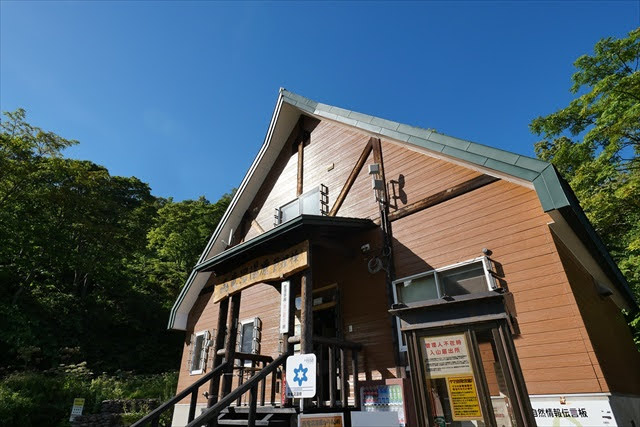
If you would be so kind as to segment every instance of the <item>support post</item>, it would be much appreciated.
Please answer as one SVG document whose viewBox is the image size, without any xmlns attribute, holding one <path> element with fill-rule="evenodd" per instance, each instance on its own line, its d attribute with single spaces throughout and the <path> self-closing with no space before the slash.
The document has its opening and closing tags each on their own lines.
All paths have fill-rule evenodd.
<svg viewBox="0 0 640 427">
<path fill-rule="evenodd" d="M 240 306 L 241 295 L 240 291 L 230 297 L 230 301 L 229 312 L 230 316 L 227 330 L 228 330 L 225 343 L 225 355 L 224 357 L 228 364 L 223 376 L 222 383 L 222 390 L 221 395 L 224 396 L 231 392 L 233 367 L 235 356 L 236 345 L 238 330 L 238 322 Z"/>
<path fill-rule="evenodd" d="M 222 361 L 222 356 L 217 354 L 218 350 L 222 349 L 224 345 L 226 332 L 226 323 L 228 315 L 229 302 L 229 298 L 226 298 L 219 302 L 217 325 L 215 341 L 213 349 L 212 367 L 210 368 L 215 369 Z M 220 376 L 216 375 L 211 379 L 209 387 L 208 396 L 207 407 L 210 407 L 217 403 L 220 384 Z"/>
<path fill-rule="evenodd" d="M 313 286 L 312 279 L 312 250 L 310 245 L 309 247 L 308 258 L 309 262 L 309 266 L 303 273 L 301 279 L 301 336 L 301 354 L 313 353 L 313 299 L 312 290 Z M 309 403 L 309 399 L 301 399 L 300 405 L 302 410 L 307 407 Z"/>
</svg>

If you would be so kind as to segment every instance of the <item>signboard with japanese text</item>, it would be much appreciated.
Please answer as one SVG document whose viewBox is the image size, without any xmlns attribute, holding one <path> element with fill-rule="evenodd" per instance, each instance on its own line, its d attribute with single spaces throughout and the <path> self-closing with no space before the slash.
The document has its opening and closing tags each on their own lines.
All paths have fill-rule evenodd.
<svg viewBox="0 0 640 427">
<path fill-rule="evenodd" d="M 309 242 L 305 241 L 286 250 L 275 254 L 260 257 L 248 262 L 228 273 L 216 278 L 216 284 L 214 289 L 213 302 L 218 302 L 224 298 L 241 290 L 258 283 L 275 280 L 286 277 L 303 270 L 308 267 L 308 256 Z"/>
<path fill-rule="evenodd" d="M 422 343 L 424 354 L 425 373 L 428 378 L 445 378 L 449 376 L 464 375 L 472 375 L 473 371 L 470 360 L 466 339 L 464 334 L 457 334 L 428 337 L 422 337 Z"/>
<path fill-rule="evenodd" d="M 308 354 L 304 354 L 289 356 L 286 362 L 286 396 L 289 398 L 310 398 L 315 396 L 316 392 L 316 356 L 313 352 Z"/>
<path fill-rule="evenodd" d="M 85 400 L 84 398 L 75 398 L 73 402 L 73 404 L 71 414 L 69 421 L 73 421 L 78 416 L 82 415 L 84 406 Z"/>
<path fill-rule="evenodd" d="M 473 375 L 468 376 L 452 377 L 447 377 L 447 386 L 449 393 L 449 397 L 452 413 L 452 420 L 457 421 L 483 420 L 482 413 Z"/>
<path fill-rule="evenodd" d="M 300 414 L 298 420 L 298 427 L 344 427 L 344 421 L 343 414 L 339 413 L 328 413 L 326 414 Z"/>
<path fill-rule="evenodd" d="M 289 332 L 289 327 L 290 307 L 289 303 L 290 287 L 290 281 L 283 281 L 281 285 L 281 299 L 280 322 L 280 327 L 279 331 L 281 334 L 285 334 Z"/>
<path fill-rule="evenodd" d="M 531 403 L 534 417 L 538 426 L 543 427 L 613 427 L 618 425 L 613 414 L 609 401 L 607 397 L 589 396 L 562 396 L 548 397 L 531 397 Z M 562 398 L 565 403 L 560 403 Z"/>
</svg>

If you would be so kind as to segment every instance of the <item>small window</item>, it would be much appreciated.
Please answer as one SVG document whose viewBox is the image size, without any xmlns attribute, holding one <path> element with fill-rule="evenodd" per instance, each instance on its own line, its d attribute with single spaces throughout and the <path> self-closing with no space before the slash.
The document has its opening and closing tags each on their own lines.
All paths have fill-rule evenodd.
<svg viewBox="0 0 640 427">
<path fill-rule="evenodd" d="M 454 296 L 484 292 L 492 290 L 497 287 L 491 272 L 491 261 L 485 257 L 476 259 L 434 270 L 394 281 L 394 299 L 396 303 L 413 303 L 441 298 L 445 296 Z M 397 325 L 401 352 L 407 350 L 400 329 L 400 320 L 397 318 Z"/>
<path fill-rule="evenodd" d="M 238 329 L 237 351 L 242 353 L 251 354 L 260 354 L 261 332 L 262 323 L 259 317 L 245 320 L 240 322 Z M 245 366 L 251 366 L 251 361 L 245 361 Z"/>
<path fill-rule="evenodd" d="M 282 224 L 303 214 L 314 215 L 326 215 L 328 212 L 328 187 L 321 185 L 303 194 L 297 198 L 287 203 L 276 210 L 274 226 Z"/>
<path fill-rule="evenodd" d="M 190 352 L 188 360 L 190 374 L 194 375 L 203 373 L 206 368 L 208 349 L 211 343 L 209 331 L 202 331 L 192 335 L 190 347 Z"/>
</svg>

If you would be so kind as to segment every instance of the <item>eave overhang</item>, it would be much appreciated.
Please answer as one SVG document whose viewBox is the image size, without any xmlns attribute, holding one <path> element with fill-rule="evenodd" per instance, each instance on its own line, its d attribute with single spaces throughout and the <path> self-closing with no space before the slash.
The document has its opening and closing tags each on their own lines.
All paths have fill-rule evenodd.
<svg viewBox="0 0 640 427">
<path fill-rule="evenodd" d="M 194 270 L 198 272 L 205 272 L 214 271 L 219 274 L 223 274 L 236 267 L 257 257 L 277 252 L 293 246 L 306 240 L 312 245 L 317 242 L 321 242 L 325 239 L 338 242 L 346 236 L 377 227 L 375 223 L 369 219 L 307 215 L 301 215 L 291 220 L 247 241 L 230 248 L 219 254 L 195 266 Z"/>
</svg>

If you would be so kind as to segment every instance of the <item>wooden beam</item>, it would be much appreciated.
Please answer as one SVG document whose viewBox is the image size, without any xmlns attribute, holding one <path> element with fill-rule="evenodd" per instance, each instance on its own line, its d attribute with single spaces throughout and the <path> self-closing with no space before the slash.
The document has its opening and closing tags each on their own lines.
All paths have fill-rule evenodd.
<svg viewBox="0 0 640 427">
<path fill-rule="evenodd" d="M 340 208 L 366 161 L 373 148 L 372 139 L 374 138 L 371 138 L 366 145 L 354 167 L 346 181 L 341 191 L 329 213 L 328 216 L 335 216 Z"/>
<path fill-rule="evenodd" d="M 384 185 L 383 195 L 384 199 L 384 207 L 385 211 L 388 211 L 388 192 L 387 185 L 385 177 L 383 160 L 381 142 L 379 138 L 373 138 L 371 139 L 373 154 L 374 162 L 379 164 L 380 170 L 380 177 Z"/>
<path fill-rule="evenodd" d="M 230 297 L 230 302 L 229 313 L 230 317 L 228 325 L 225 343 L 225 360 L 228 364 L 227 371 L 223 374 L 222 383 L 222 390 L 221 394 L 223 397 L 231 392 L 232 375 L 230 375 L 233 369 L 238 331 L 238 324 L 241 296 L 241 292 L 238 292 Z"/>
<path fill-rule="evenodd" d="M 302 305 L 301 310 L 301 354 L 313 353 L 313 306 L 312 283 L 311 270 L 309 267 L 303 274 L 301 280 L 301 301 Z"/>
<path fill-rule="evenodd" d="M 304 149 L 304 140 L 301 134 L 298 143 L 298 155 L 297 162 L 298 160 L 297 169 L 297 197 L 303 194 L 303 183 Z"/>
<path fill-rule="evenodd" d="M 394 221 L 449 200 L 477 189 L 499 180 L 499 178 L 487 175 L 482 175 L 445 190 L 431 195 L 419 201 L 408 205 L 394 212 L 389 214 L 389 221 Z"/>
</svg>

